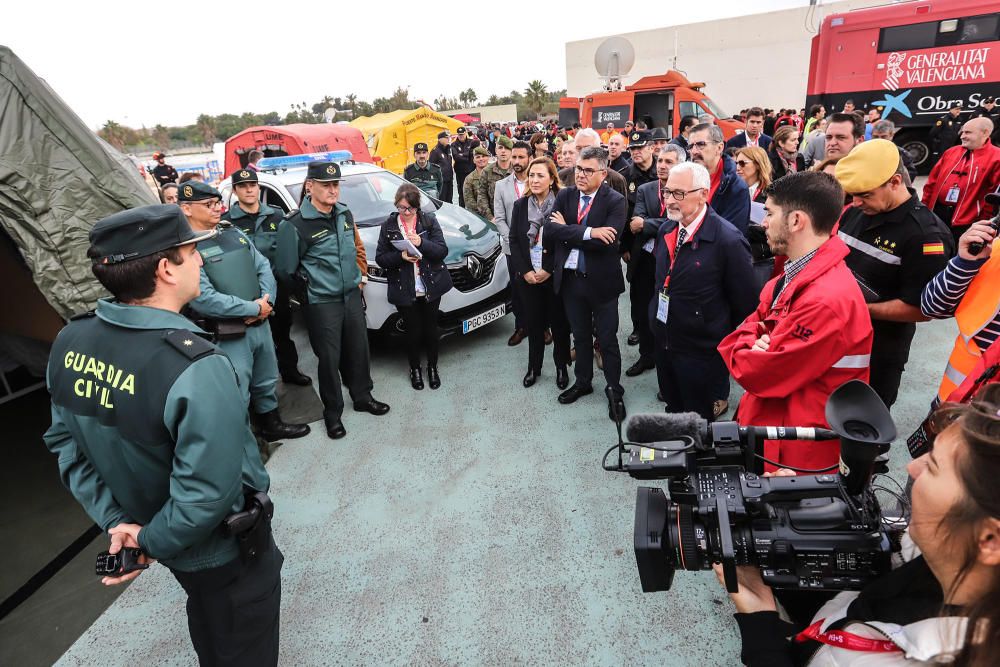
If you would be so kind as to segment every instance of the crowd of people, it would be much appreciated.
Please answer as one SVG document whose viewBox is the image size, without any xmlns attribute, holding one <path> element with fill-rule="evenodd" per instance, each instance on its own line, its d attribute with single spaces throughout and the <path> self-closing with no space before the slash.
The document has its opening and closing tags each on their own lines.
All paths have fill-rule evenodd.
<svg viewBox="0 0 1000 667">
<path fill-rule="evenodd" d="M 444 132 L 433 149 L 419 142 L 380 234 L 374 261 L 387 273 L 389 301 L 403 314 L 411 388 L 441 388 L 437 321 L 440 299 L 451 287 L 446 240 L 434 215 L 420 208 L 420 192 L 459 204 L 494 222 L 509 269 L 513 315 L 512 347 L 528 339 L 524 389 L 539 386 L 550 344 L 558 404 L 571 405 L 594 392 L 595 365 L 600 372 L 610 420 L 625 419 L 627 380 L 653 370 L 663 409 L 716 420 L 729 410 L 731 378 L 746 390 L 734 414 L 740 425 L 825 427 L 825 403 L 833 389 L 852 379 L 868 382 L 889 408 L 896 401 L 917 322 L 954 316 L 960 330 L 926 425 L 912 442 L 913 514 L 910 561 L 860 593 L 836 595 L 806 627 L 787 625 L 757 570 L 743 568 L 735 601 L 747 665 L 822 664 L 882 649 L 847 647 L 822 637 L 888 635 L 896 664 L 951 658 L 968 665 L 989 665 L 1000 638 L 1000 498 L 993 482 L 1000 473 L 1000 395 L 995 384 L 1000 363 L 1000 263 L 993 217 L 1000 192 L 1000 151 L 989 139 L 995 128 L 987 113 L 965 121 L 942 152 L 918 198 L 906 154 L 893 143 L 890 122 L 846 108 L 827 117 L 825 109 L 769 111 L 755 106 L 743 112 L 745 130 L 728 140 L 710 117 L 685 117 L 676 136 L 640 121 L 602 128 L 559 128 L 554 122 L 459 130 L 455 142 Z M 196 178 L 184 182 L 157 166 L 163 204 L 118 213 L 94 225 L 89 252 L 97 278 L 113 296 L 59 334 L 50 364 L 54 422 L 46 436 L 69 488 L 112 539 L 112 552 L 130 546 L 168 566 L 187 594 L 192 640 L 202 664 L 276 664 L 282 554 L 271 537 L 267 474 L 259 441 L 303 437 L 310 427 L 281 420 L 275 395 L 276 382 L 309 385 L 290 337 L 292 296 L 300 304 L 317 366 L 324 425 L 330 439 L 345 438 L 343 384 L 356 411 L 382 416 L 391 408 L 373 397 L 363 300 L 368 261 L 349 207 L 340 202 L 340 165 L 322 160 L 308 165 L 300 208 L 285 217 L 261 201 L 255 162 L 231 175 L 237 201 L 223 215 L 220 191 Z M 767 440 L 763 445 L 769 475 L 837 470 L 839 442 Z M 619 305 L 626 290 L 631 333 L 619 345 Z M 217 530 L 222 525 L 247 513 L 256 518 L 247 527 Z M 141 392 L 125 391 L 122 370 L 137 377 Z M 134 579 L 140 571 L 109 574 L 107 585 Z M 95 399 L 77 389 L 83 377 L 96 383 Z M 231 631 L 249 613 L 253 635 Z"/>
</svg>

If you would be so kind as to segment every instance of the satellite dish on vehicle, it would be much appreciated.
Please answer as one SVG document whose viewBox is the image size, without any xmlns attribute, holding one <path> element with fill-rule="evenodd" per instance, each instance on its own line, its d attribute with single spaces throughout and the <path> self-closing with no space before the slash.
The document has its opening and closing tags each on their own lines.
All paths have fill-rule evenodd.
<svg viewBox="0 0 1000 667">
<path fill-rule="evenodd" d="M 635 53 L 633 45 L 625 38 L 621 36 L 614 36 L 603 41 L 596 51 L 594 59 L 595 67 L 605 82 L 604 87 L 607 91 L 622 89 L 621 77 L 626 76 L 634 65 Z"/>
</svg>

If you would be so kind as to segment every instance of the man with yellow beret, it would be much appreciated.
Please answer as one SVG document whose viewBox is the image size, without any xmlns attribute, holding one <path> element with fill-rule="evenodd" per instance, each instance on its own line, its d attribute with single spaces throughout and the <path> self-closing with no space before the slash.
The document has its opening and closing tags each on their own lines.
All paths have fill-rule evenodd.
<svg viewBox="0 0 1000 667">
<path fill-rule="evenodd" d="M 920 298 L 924 286 L 943 269 L 954 252 L 954 242 L 948 227 L 919 201 L 914 190 L 904 185 L 905 166 L 894 143 L 882 138 L 861 143 L 837 163 L 835 176 L 851 199 L 851 206 L 840 218 L 839 236 L 851 249 L 846 263 L 856 278 L 865 298 L 872 321 L 874 336 L 870 365 L 870 383 L 887 406 L 891 407 L 895 401 L 917 322 L 928 320 L 920 311 Z"/>
</svg>

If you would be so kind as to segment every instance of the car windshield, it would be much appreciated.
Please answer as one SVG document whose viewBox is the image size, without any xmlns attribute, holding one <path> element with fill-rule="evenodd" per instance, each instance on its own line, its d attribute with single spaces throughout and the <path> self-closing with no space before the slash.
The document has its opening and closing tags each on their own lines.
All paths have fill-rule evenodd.
<svg viewBox="0 0 1000 667">
<path fill-rule="evenodd" d="M 393 173 L 385 171 L 377 171 L 369 173 L 346 175 L 341 182 L 340 202 L 349 207 L 358 226 L 364 227 L 381 225 L 389 215 L 395 211 L 394 197 L 400 185 L 407 182 Z M 428 196 L 421 192 L 420 197 L 422 211 L 433 212 L 437 210 L 437 206 Z M 285 186 L 295 202 L 300 200 L 303 183 L 294 183 Z"/>
</svg>

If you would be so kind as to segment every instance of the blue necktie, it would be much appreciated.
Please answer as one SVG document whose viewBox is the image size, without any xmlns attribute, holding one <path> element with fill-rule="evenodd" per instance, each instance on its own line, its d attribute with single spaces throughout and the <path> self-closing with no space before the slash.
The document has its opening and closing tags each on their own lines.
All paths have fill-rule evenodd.
<svg viewBox="0 0 1000 667">
<path fill-rule="evenodd" d="M 578 254 L 577 271 L 580 273 L 586 273 L 585 255 L 583 249 L 581 248 Z M 578 216 L 585 210 L 586 210 L 590 202 L 591 195 L 581 195 L 579 213 L 578 211 Z M 586 224 L 584 219 L 580 219 L 580 224 Z"/>
</svg>

